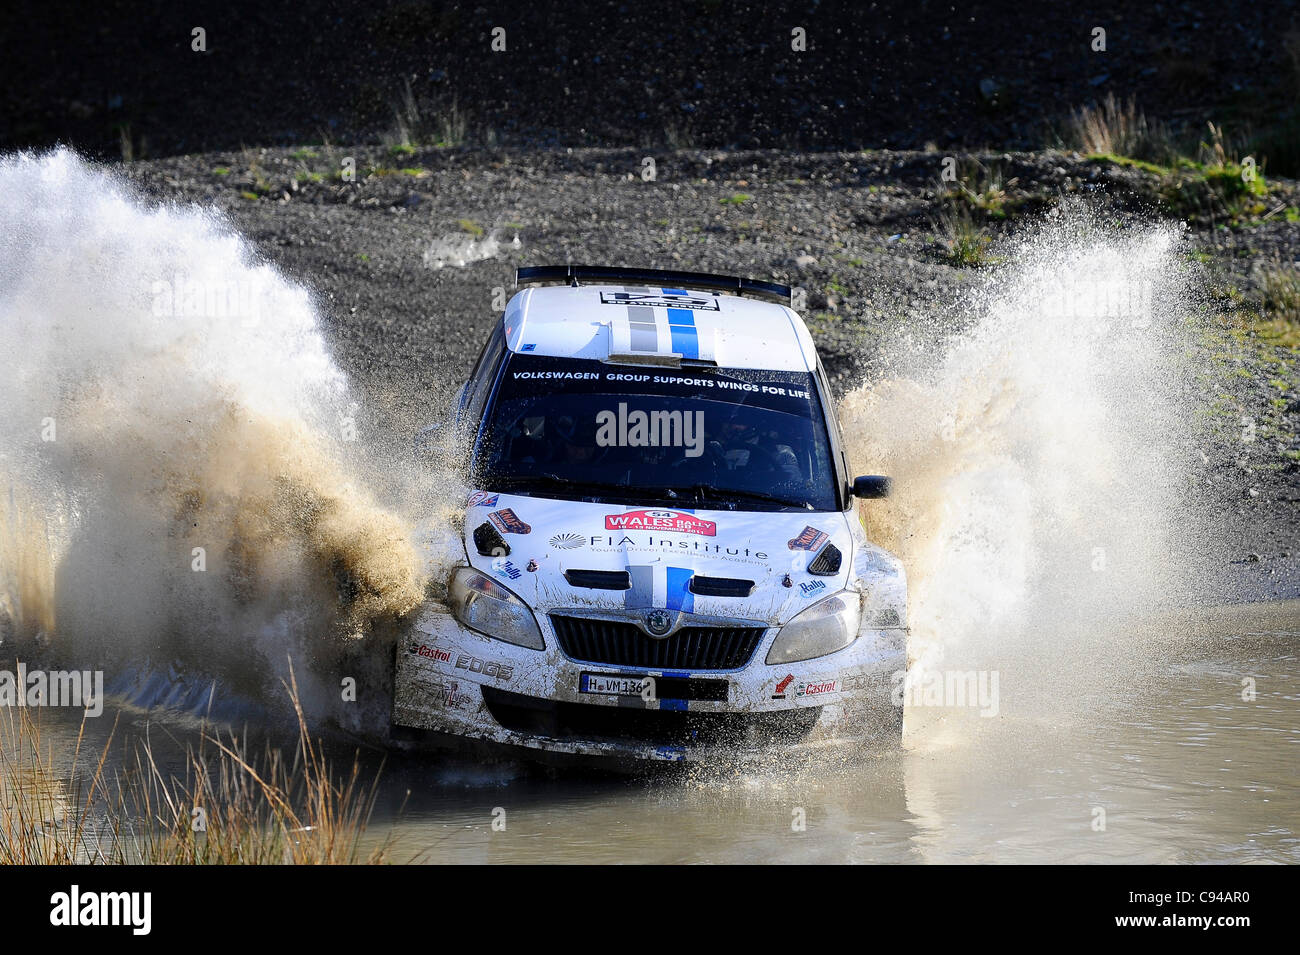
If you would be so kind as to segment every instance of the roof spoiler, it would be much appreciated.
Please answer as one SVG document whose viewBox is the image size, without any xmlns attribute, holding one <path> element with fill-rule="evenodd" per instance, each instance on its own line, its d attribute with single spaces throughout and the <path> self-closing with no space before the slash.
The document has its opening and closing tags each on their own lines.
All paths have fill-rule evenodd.
<svg viewBox="0 0 1300 955">
<path fill-rule="evenodd" d="M 748 294 L 789 306 L 792 298 L 791 287 L 779 283 L 708 273 L 609 266 L 564 265 L 527 267 L 516 269 L 516 286 L 549 283 L 563 283 L 577 287 L 581 280 L 589 280 L 604 284 L 630 284 L 718 291 L 740 295 Z"/>
</svg>

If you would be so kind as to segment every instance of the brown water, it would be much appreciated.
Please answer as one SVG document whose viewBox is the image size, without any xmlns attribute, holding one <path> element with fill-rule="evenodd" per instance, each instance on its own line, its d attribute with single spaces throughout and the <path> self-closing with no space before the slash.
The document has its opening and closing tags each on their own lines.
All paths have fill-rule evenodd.
<svg viewBox="0 0 1300 955">
<path fill-rule="evenodd" d="M 1181 620 L 1160 664 L 1087 714 L 1029 719 L 1010 714 L 986 720 L 970 711 L 908 712 L 904 744 L 848 767 L 825 766 L 614 781 L 567 777 L 544 781 L 498 769 L 404 764 L 388 772 L 377 835 L 394 826 L 398 858 L 437 862 L 1291 862 L 1300 862 L 1300 602 L 1218 609 Z M 1255 678 L 1256 699 L 1243 701 L 1241 680 Z M 493 809 L 505 809 L 505 830 L 493 830 Z M 1105 810 L 1105 831 L 1094 829 L 1097 808 Z M 404 814 L 390 817 L 409 788 Z M 795 829 L 800 809 L 807 829 Z"/>
<path fill-rule="evenodd" d="M 1300 601 L 1219 608 L 1159 621 L 1132 633 L 1159 661 L 1130 671 L 1130 678 L 1071 706 L 1015 706 L 1014 675 L 1003 680 L 1001 713 L 988 719 L 971 709 L 908 708 L 903 745 L 841 765 L 817 761 L 795 768 L 777 755 L 763 769 L 703 769 L 626 778 L 584 771 L 547 772 L 521 763 L 490 764 L 447 756 L 388 757 L 368 845 L 390 840 L 392 861 L 444 863 L 591 862 L 1122 862 L 1189 863 L 1300 862 Z M 118 739 L 149 733 L 156 751 L 197 739 L 193 720 L 129 710 L 120 712 Z M 51 709 L 42 714 L 44 737 L 54 743 L 56 772 L 67 767 L 76 721 Z M 92 741 L 103 740 L 113 721 L 112 709 L 92 726 Z M 1255 700 L 1243 700 L 1243 679 L 1254 679 Z M 380 759 L 366 755 L 366 771 L 379 771 Z"/>
</svg>

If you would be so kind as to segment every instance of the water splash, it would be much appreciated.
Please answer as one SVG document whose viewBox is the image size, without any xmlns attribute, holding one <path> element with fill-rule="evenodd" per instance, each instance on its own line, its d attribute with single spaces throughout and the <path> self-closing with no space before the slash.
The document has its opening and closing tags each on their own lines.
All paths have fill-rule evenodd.
<svg viewBox="0 0 1300 955">
<path fill-rule="evenodd" d="M 1080 207 L 1059 212 L 1007 249 L 1005 264 L 978 283 L 956 315 L 941 316 L 934 329 L 905 328 L 884 349 L 876 379 L 846 396 L 841 412 L 856 473 L 885 473 L 895 477 L 896 498 L 863 508 L 871 537 L 900 555 L 909 571 L 912 637 L 908 653 L 920 670 L 1000 671 L 1003 704 L 1044 705 L 1056 712 L 1097 699 L 1101 683 L 1135 675 L 1142 649 L 1126 639 L 1125 622 L 1183 601 L 1195 585 L 1199 520 L 1189 497 L 1199 456 L 1192 446 L 1192 410 L 1185 396 L 1191 292 L 1177 260 L 1179 231 L 1165 224 L 1123 229 Z"/>
<path fill-rule="evenodd" d="M 49 652 L 85 662 L 91 656 L 150 696 L 157 693 L 156 673 L 169 671 L 176 680 L 218 678 L 226 688 L 255 700 L 279 696 L 288 653 L 310 666 L 297 668 L 308 704 L 323 714 L 338 705 L 342 670 L 383 627 L 419 604 L 434 555 L 420 551 L 406 516 L 375 494 L 356 420 L 357 402 L 326 348 L 311 297 L 264 262 L 226 222 L 202 208 L 151 207 L 113 178 L 67 151 L 0 160 L 0 348 L 7 357 L 0 398 L 0 617 L 14 638 L 37 638 Z"/>
</svg>

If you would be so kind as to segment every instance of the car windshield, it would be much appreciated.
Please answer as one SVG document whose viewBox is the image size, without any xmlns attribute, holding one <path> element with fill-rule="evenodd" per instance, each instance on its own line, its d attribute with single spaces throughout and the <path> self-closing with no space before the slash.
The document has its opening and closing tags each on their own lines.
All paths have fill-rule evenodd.
<svg viewBox="0 0 1300 955">
<path fill-rule="evenodd" d="M 475 483 L 485 489 L 544 496 L 719 509 L 832 511 L 838 507 L 826 425 L 811 373 L 724 368 L 671 368 L 610 365 L 598 361 L 510 354 L 497 396 L 489 410 L 475 458 Z"/>
</svg>

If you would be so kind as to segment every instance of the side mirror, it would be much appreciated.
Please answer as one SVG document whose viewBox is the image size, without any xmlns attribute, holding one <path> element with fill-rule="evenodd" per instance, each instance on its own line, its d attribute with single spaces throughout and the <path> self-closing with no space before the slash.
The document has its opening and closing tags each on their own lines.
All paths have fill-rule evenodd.
<svg viewBox="0 0 1300 955">
<path fill-rule="evenodd" d="M 889 477 L 877 475 L 857 476 L 853 482 L 852 492 L 855 497 L 863 499 L 875 499 L 888 497 L 892 489 L 892 482 Z"/>
</svg>

